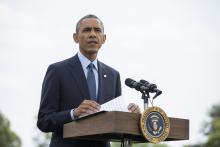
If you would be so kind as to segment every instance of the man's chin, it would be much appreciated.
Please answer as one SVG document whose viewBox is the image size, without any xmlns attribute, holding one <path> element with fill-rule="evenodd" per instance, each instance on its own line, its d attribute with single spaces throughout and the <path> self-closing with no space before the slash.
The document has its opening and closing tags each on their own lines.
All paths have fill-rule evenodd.
<svg viewBox="0 0 220 147">
<path fill-rule="evenodd" d="M 81 53 L 89 55 L 94 55 L 98 53 L 99 49 L 100 48 L 98 48 L 90 47 L 92 48 L 80 49 L 81 51 Z"/>
<path fill-rule="evenodd" d="M 90 49 L 87 51 L 89 54 L 97 54 L 99 50 L 100 49 L 94 48 Z"/>
</svg>

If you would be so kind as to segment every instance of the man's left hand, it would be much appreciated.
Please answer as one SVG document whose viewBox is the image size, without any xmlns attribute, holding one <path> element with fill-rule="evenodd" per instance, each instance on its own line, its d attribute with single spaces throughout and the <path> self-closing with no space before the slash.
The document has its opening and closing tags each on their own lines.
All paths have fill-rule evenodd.
<svg viewBox="0 0 220 147">
<path fill-rule="evenodd" d="M 127 108 L 128 108 L 129 111 L 133 113 L 141 113 L 140 110 L 139 106 L 133 103 L 130 103 Z"/>
</svg>

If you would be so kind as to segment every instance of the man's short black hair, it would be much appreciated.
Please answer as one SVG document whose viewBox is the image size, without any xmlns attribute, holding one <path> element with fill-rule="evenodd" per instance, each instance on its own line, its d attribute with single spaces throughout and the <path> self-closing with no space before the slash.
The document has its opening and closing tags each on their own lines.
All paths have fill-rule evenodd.
<svg viewBox="0 0 220 147">
<path fill-rule="evenodd" d="M 85 19 L 90 18 L 94 18 L 100 21 L 103 27 L 103 31 L 104 31 L 104 27 L 103 23 L 100 18 L 95 15 L 91 14 L 89 14 L 83 17 L 77 22 L 76 27 L 76 33 L 78 33 L 80 25 L 81 22 Z"/>
</svg>

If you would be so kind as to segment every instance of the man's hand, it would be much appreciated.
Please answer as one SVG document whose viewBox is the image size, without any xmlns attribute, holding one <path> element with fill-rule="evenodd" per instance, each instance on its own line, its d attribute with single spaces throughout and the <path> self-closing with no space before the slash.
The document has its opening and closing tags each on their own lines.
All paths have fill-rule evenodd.
<svg viewBox="0 0 220 147">
<path fill-rule="evenodd" d="M 73 111 L 73 115 L 77 117 L 79 117 L 81 115 L 87 115 L 95 113 L 99 111 L 101 107 L 97 102 L 90 100 L 85 100 L 78 106 L 80 107 L 78 107 Z"/>
<path fill-rule="evenodd" d="M 141 113 L 140 110 L 139 106 L 133 103 L 130 103 L 127 108 L 128 108 L 129 111 L 133 113 Z"/>
</svg>

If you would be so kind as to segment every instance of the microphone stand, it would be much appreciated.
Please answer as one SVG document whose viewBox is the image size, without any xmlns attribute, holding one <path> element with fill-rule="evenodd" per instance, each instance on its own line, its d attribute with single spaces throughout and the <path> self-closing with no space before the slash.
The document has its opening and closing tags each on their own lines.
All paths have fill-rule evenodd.
<svg viewBox="0 0 220 147">
<path fill-rule="evenodd" d="M 144 109 L 145 111 L 148 107 L 148 102 L 150 98 L 149 91 L 145 90 L 147 91 L 141 91 L 142 95 L 142 99 L 144 100 Z M 155 92 L 157 93 L 153 96 L 152 103 L 153 101 L 154 99 L 162 93 L 163 92 L 159 90 L 157 91 Z M 154 104 L 152 104 L 152 105 L 153 105 Z"/>
<path fill-rule="evenodd" d="M 141 92 L 142 93 L 142 97 L 141 97 L 144 101 L 144 109 L 145 111 L 148 107 L 148 102 L 150 98 L 149 92 L 153 93 L 153 91 L 154 93 L 156 88 L 156 93 L 153 98 L 154 99 L 162 93 L 162 91 L 158 90 L 156 85 L 155 84 L 151 84 L 148 82 L 144 80 L 140 81 L 142 83 L 140 83 L 128 78 L 129 79 L 126 79 L 125 83 L 128 87 L 133 88 L 137 89 L 136 90 Z M 121 147 L 130 147 L 132 146 L 131 139 L 127 138 L 123 138 L 122 140 L 121 138 Z M 144 85 L 142 84 L 146 84 L 149 86 Z"/>
<path fill-rule="evenodd" d="M 148 99 L 150 98 L 149 93 L 148 91 L 141 91 L 142 95 L 142 99 L 144 100 L 144 110 L 148 108 Z M 121 147 L 132 147 L 132 144 L 131 139 L 127 138 L 125 138 L 121 140 Z"/>
<path fill-rule="evenodd" d="M 141 91 L 142 95 L 142 97 L 141 97 L 144 101 L 144 109 L 145 111 L 148 107 L 148 99 L 150 98 L 149 93 L 150 92 Z"/>
<path fill-rule="evenodd" d="M 121 140 L 121 147 L 132 147 L 131 139 L 125 138 Z"/>
</svg>

